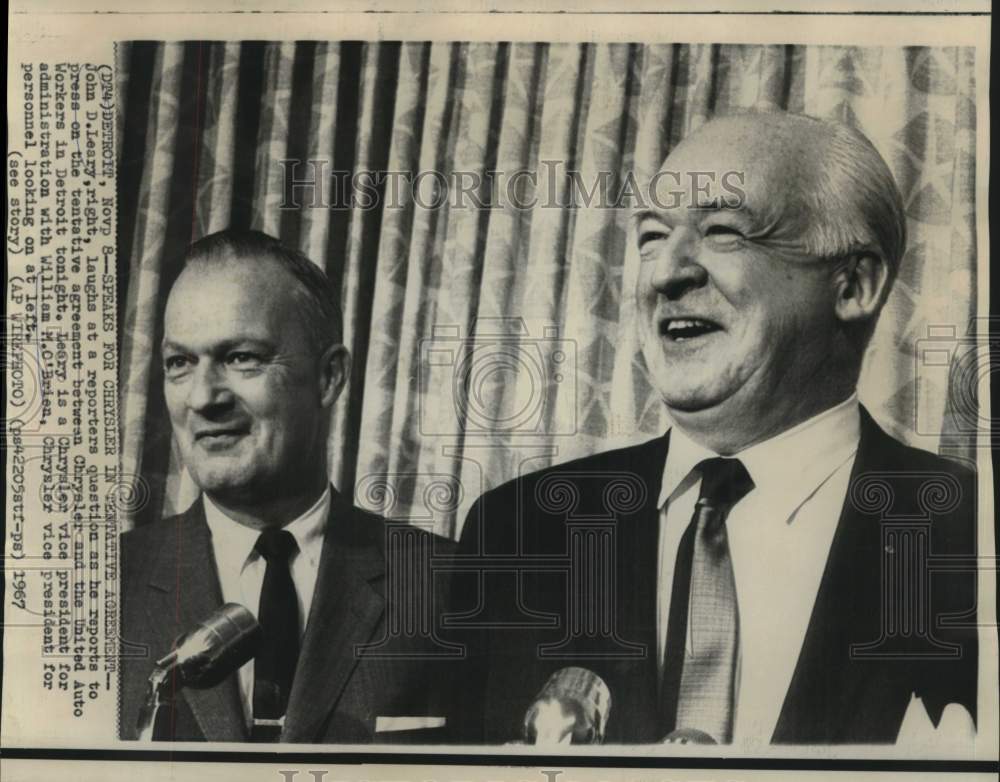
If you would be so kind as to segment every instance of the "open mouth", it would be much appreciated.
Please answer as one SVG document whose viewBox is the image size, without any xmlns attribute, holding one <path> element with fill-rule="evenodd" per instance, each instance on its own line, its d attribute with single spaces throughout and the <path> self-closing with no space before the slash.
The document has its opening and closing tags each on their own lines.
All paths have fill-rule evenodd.
<svg viewBox="0 0 1000 782">
<path fill-rule="evenodd" d="M 701 318 L 691 317 L 689 318 L 667 318 L 662 320 L 660 324 L 660 331 L 662 335 L 675 342 L 682 342 L 696 339 L 721 330 L 721 326 L 715 322 Z"/>
</svg>

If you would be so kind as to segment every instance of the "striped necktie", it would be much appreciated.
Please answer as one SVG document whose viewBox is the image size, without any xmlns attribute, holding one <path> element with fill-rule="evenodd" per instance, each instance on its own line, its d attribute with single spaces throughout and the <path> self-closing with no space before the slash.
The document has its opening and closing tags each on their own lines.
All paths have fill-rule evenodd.
<svg viewBox="0 0 1000 782">
<path fill-rule="evenodd" d="M 731 743 L 733 729 L 735 676 L 739 647 L 739 619 L 734 579 L 725 522 L 731 508 L 753 488 L 754 484 L 742 463 L 737 459 L 715 458 L 702 461 L 696 468 L 701 474 L 700 493 L 691 522 L 682 540 L 678 555 L 678 568 L 691 572 L 686 584 L 675 581 L 675 592 L 670 602 L 686 606 L 686 617 L 672 610 L 668 631 L 667 665 L 677 664 L 682 657 L 675 725 L 678 729 L 702 731 L 719 743 Z"/>
</svg>

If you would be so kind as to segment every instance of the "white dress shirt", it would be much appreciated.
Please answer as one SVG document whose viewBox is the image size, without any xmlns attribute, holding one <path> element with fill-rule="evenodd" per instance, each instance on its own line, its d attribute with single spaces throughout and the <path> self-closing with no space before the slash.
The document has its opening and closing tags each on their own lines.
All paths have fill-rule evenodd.
<svg viewBox="0 0 1000 782">
<path fill-rule="evenodd" d="M 860 438 L 860 412 L 856 394 L 849 399 L 787 431 L 736 454 L 749 473 L 756 487 L 732 509 L 726 521 L 740 620 L 733 744 L 743 749 L 760 748 L 770 742 L 798 658 L 845 497 Z M 695 443 L 675 426 L 672 430 L 659 500 L 660 526 L 658 613 L 658 654 L 662 672 L 674 569 L 681 537 L 691 521 L 701 478 L 691 470 L 702 460 L 719 455 Z"/>
<path fill-rule="evenodd" d="M 261 531 L 246 526 L 231 519 L 205 495 L 203 495 L 206 520 L 211 533 L 213 551 L 224 601 L 241 604 L 257 616 L 267 562 L 254 549 Z M 314 505 L 284 528 L 294 536 L 299 550 L 290 557 L 290 571 L 298 599 L 300 629 L 304 633 L 315 590 L 325 531 L 331 500 L 331 492 L 329 485 Z M 252 717 L 252 703 L 254 672 L 253 659 L 239 669 L 239 683 L 245 718 L 249 726 Z"/>
<path fill-rule="evenodd" d="M 731 510 L 726 522 L 739 611 L 739 656 L 737 665 L 733 747 L 747 752 L 769 745 L 799 656 L 847 492 L 860 438 L 860 412 L 856 393 L 842 403 L 769 440 L 756 444 L 733 456 L 742 460 L 756 487 Z M 681 538 L 692 517 L 701 479 L 692 470 L 703 459 L 719 456 L 672 427 L 659 502 L 660 524 L 658 611 L 658 659 L 662 675 L 674 567 Z M 926 748 L 968 747 L 975 742 L 976 732 L 972 715 L 959 704 L 948 704 L 937 728 L 933 725 L 921 700 L 914 695 L 904 716 L 896 745 Z"/>
</svg>

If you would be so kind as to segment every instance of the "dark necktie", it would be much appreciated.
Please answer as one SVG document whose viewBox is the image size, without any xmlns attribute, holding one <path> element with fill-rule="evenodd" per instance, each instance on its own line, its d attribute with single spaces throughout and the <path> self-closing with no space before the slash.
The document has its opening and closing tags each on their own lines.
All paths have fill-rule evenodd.
<svg viewBox="0 0 1000 782">
<path fill-rule="evenodd" d="M 299 653 L 299 629 L 297 596 L 288 561 L 298 549 L 294 536 L 286 530 L 266 529 L 258 538 L 255 548 L 266 561 L 266 568 L 259 605 L 258 620 L 263 632 L 262 643 L 254 664 L 253 711 L 254 725 L 252 735 L 253 741 L 277 741 L 280 736 L 283 717 L 286 711 Z"/>
<path fill-rule="evenodd" d="M 679 729 L 703 731 L 719 743 L 731 743 L 733 729 L 735 674 L 739 648 L 737 600 L 725 522 L 731 508 L 753 488 L 753 482 L 739 459 L 714 458 L 702 461 L 697 468 L 702 477 L 699 496 L 692 519 L 679 547 L 671 604 L 665 661 L 665 684 L 672 678 L 675 686 L 665 688 L 667 697 L 676 692 L 676 718 L 672 726 Z M 691 637 L 690 649 L 686 643 L 688 632 Z M 680 671 L 679 682 L 676 677 L 677 667 Z"/>
</svg>

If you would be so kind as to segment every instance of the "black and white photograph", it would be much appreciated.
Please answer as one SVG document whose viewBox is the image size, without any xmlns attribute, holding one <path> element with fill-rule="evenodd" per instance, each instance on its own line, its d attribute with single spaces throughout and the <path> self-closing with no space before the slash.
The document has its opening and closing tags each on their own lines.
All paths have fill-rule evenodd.
<svg viewBox="0 0 1000 782">
<path fill-rule="evenodd" d="M 212 688 L 181 693 L 166 736 L 176 740 L 249 740 L 273 727 L 279 740 L 356 743 L 380 738 L 379 723 L 480 743 L 593 741 L 829 744 L 976 741 L 975 569 L 954 570 L 921 587 L 930 558 L 975 558 L 977 378 L 962 372 L 975 319 L 975 85 L 972 53 L 965 49 L 708 45 L 339 42 L 119 44 L 121 257 L 124 455 L 151 490 L 123 541 L 123 640 L 150 646 L 151 658 L 125 658 L 121 735 L 130 736 L 151 665 L 189 625 L 224 603 L 244 604 L 263 628 L 257 657 Z M 413 657 L 363 653 L 379 636 L 415 643 Z M 427 535 L 394 537 L 386 521 L 408 521 Z M 931 342 L 945 365 L 912 359 Z M 951 342 L 928 329 L 952 324 Z"/>
<path fill-rule="evenodd" d="M 734 779 L 762 758 L 896 761 L 961 763 L 978 773 L 997 760 L 996 526 L 993 499 L 988 213 L 989 37 L 931 35 L 936 17 L 871 17 L 872 31 L 849 38 L 865 16 L 757 16 L 677 16 L 554 15 L 450 16 L 432 34 L 420 14 L 379 15 L 377 28 L 232 13 L 233 25 L 123 25 L 101 66 L 20 65 L 21 147 L 9 153 L 8 303 L 6 440 L 42 478 L 14 487 L 48 514 L 33 534 L 30 513 L 7 517 L 7 593 L 27 621 L 5 625 L 5 647 L 37 628 L 43 639 L 43 674 L 100 746 L 128 751 L 279 751 L 436 752 L 453 758 L 646 759 L 657 769 L 725 759 Z M 3 722 L 29 685 L 6 681 Z M 84 209 L 61 251 L 59 215 Z M 102 187 L 114 201 L 114 220 L 99 221 Z M 63 287 L 78 297 L 82 310 L 62 309 Z"/>
</svg>

